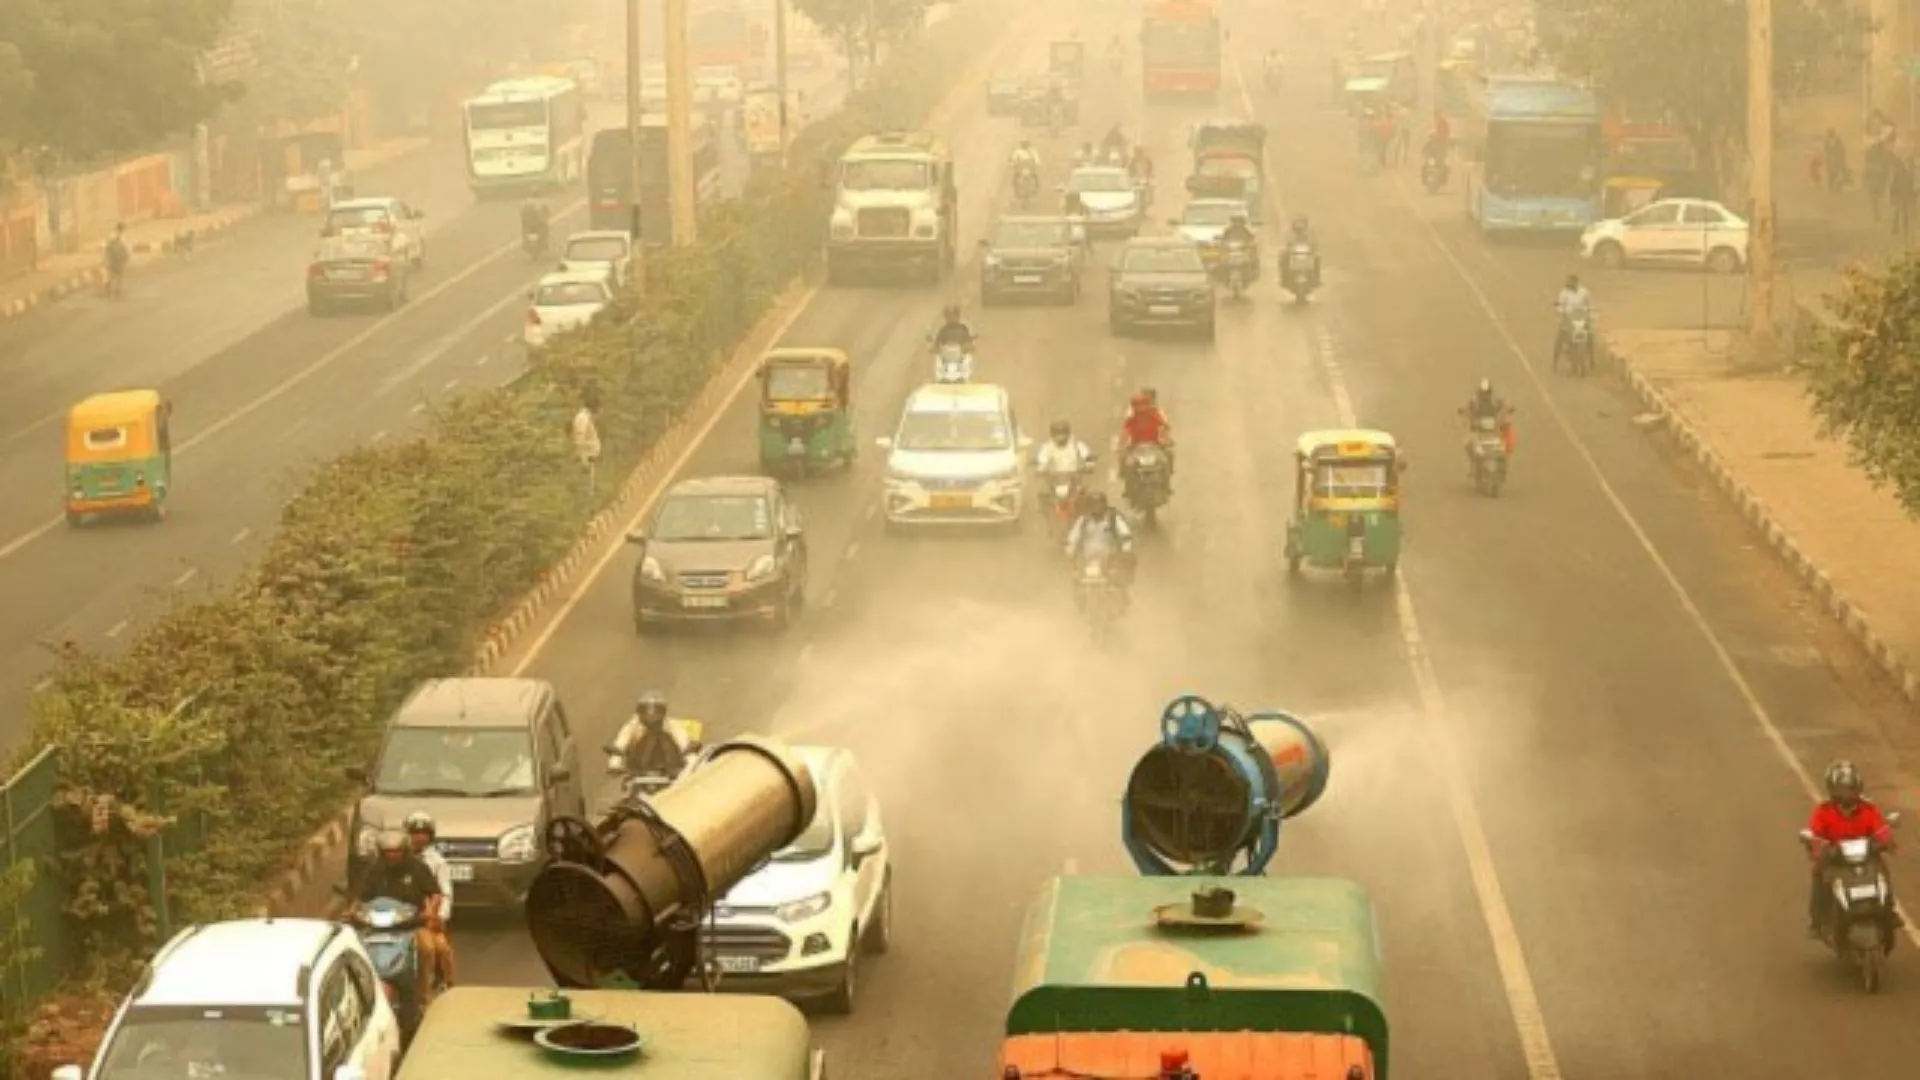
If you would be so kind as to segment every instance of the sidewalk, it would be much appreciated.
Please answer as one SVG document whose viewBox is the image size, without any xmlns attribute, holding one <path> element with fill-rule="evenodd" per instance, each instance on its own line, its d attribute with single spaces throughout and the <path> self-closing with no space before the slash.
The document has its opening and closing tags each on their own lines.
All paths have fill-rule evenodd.
<svg viewBox="0 0 1920 1080">
<path fill-rule="evenodd" d="M 1734 375 L 1729 368 L 1733 336 L 1727 332 L 1624 330 L 1606 334 L 1608 347 L 1622 360 L 1630 384 L 1649 409 L 1704 468 L 1762 536 L 1912 702 L 1920 703 L 1920 523 L 1904 513 L 1891 493 L 1878 489 L 1849 463 L 1845 445 L 1820 438 L 1801 379 L 1791 374 Z"/>
<path fill-rule="evenodd" d="M 14 319 L 80 291 L 97 288 L 104 278 L 101 247 L 95 245 L 77 252 L 52 255 L 41 260 L 36 270 L 0 281 L 0 321 Z M 263 207 L 255 202 L 218 207 L 205 212 L 177 218 L 151 220 L 130 225 L 126 231 L 133 251 L 131 273 L 180 253 L 189 245 L 195 249 L 262 213 Z M 414 153 L 428 143 L 427 139 L 407 138 L 386 141 L 363 150 L 350 151 L 347 155 L 347 169 L 358 174 Z"/>
</svg>

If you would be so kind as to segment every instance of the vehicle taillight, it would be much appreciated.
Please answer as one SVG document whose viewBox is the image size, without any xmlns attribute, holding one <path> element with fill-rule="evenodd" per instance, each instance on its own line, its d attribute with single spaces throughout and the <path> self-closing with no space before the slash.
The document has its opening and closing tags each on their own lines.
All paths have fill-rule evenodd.
<svg viewBox="0 0 1920 1080">
<path fill-rule="evenodd" d="M 324 268 L 322 264 L 316 262 L 310 265 L 307 276 L 309 281 L 315 281 L 322 280 L 326 277 Z"/>
<path fill-rule="evenodd" d="M 337 235 L 337 230 L 331 226 L 327 226 L 322 229 L 320 236 L 323 238 L 329 238 Z"/>
<path fill-rule="evenodd" d="M 395 226 L 393 222 L 389 221 L 382 221 L 375 226 L 375 231 L 388 234 L 392 234 L 395 230 Z"/>
<path fill-rule="evenodd" d="M 527 326 L 538 326 L 542 324 L 537 309 L 531 308 L 527 311 L 526 322 Z"/>
<path fill-rule="evenodd" d="M 391 267 L 391 261 L 384 259 L 374 261 L 372 265 L 372 273 L 375 278 L 384 278 L 390 273 Z"/>
</svg>

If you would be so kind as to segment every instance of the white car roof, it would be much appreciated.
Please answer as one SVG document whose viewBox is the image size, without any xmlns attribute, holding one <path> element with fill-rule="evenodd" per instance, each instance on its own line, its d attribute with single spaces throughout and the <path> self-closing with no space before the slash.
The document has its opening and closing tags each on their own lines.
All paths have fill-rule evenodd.
<svg viewBox="0 0 1920 1080">
<path fill-rule="evenodd" d="M 552 285 L 577 284 L 594 284 L 607 286 L 607 277 L 603 272 L 593 271 L 557 271 L 542 276 L 537 283 L 536 288 L 542 288 Z"/>
<path fill-rule="evenodd" d="M 330 212 L 336 210 L 391 209 L 399 200 L 392 197 L 364 197 L 334 202 L 328 208 Z"/>
<path fill-rule="evenodd" d="M 911 394 L 905 405 L 905 412 L 965 412 L 998 413 L 1005 412 L 1008 407 L 1008 394 L 1004 388 L 994 384 L 973 383 L 969 384 L 930 384 L 920 387 Z"/>
<path fill-rule="evenodd" d="M 336 933 L 350 933 L 338 924 L 323 920 L 275 918 L 239 920 L 201 925 L 182 932 L 155 957 L 151 979 L 136 993 L 136 1006 L 297 1006 L 302 1004 L 301 973 L 318 959 Z"/>
<path fill-rule="evenodd" d="M 616 239 L 630 243 L 632 238 L 627 232 L 620 230 L 589 230 L 570 234 L 566 240 L 569 245 L 576 241 L 585 240 Z"/>
<path fill-rule="evenodd" d="M 1130 175 L 1126 169 L 1116 166 L 1094 165 L 1076 167 L 1069 176 L 1093 175 L 1110 176 L 1126 179 L 1130 179 Z"/>
</svg>

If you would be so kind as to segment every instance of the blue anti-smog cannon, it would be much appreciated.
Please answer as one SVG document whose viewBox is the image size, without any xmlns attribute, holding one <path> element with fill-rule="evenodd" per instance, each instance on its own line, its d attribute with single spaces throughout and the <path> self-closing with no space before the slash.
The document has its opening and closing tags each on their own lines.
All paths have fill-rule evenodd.
<svg viewBox="0 0 1920 1080">
<path fill-rule="evenodd" d="M 1151 876 L 1210 875 L 1261 875 L 1278 850 L 1281 823 L 1312 806 L 1322 795 L 1329 779 L 1330 757 L 1323 741 L 1299 719 L 1281 710 L 1244 714 L 1192 694 L 1170 701 L 1161 715 L 1161 742 L 1141 758 L 1130 775 L 1122 808 L 1122 840 L 1140 873 Z"/>
</svg>

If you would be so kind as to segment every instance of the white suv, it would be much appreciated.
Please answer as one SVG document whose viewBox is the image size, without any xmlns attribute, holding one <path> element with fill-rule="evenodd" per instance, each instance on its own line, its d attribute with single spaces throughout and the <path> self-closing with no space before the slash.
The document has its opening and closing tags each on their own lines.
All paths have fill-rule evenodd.
<svg viewBox="0 0 1920 1080">
<path fill-rule="evenodd" d="M 825 998 L 830 1011 L 852 1012 L 860 955 L 885 953 L 890 944 L 892 928 L 891 862 L 879 808 L 850 752 L 837 748 L 793 746 L 815 780 L 819 797 L 815 816 L 800 837 L 735 886 L 716 905 L 705 948 L 722 970 L 724 983 L 799 999 Z"/>
<path fill-rule="evenodd" d="M 400 1028 L 365 950 L 352 929 L 333 922 L 304 919 L 250 919 L 193 926 L 178 934 L 156 954 L 108 1029 L 89 1073 L 72 1064 L 55 1070 L 52 1080 L 117 1080 L 160 1075 L 298 1076 L 306 1080 L 391 1080 L 401 1052 Z"/>
<path fill-rule="evenodd" d="M 977 384 L 927 384 L 909 395 L 896 435 L 875 441 L 889 455 L 882 503 L 888 532 L 918 527 L 1020 527 L 1025 477 L 1023 453 L 1032 443 L 1019 432 L 1009 393 L 998 385 Z"/>
</svg>

